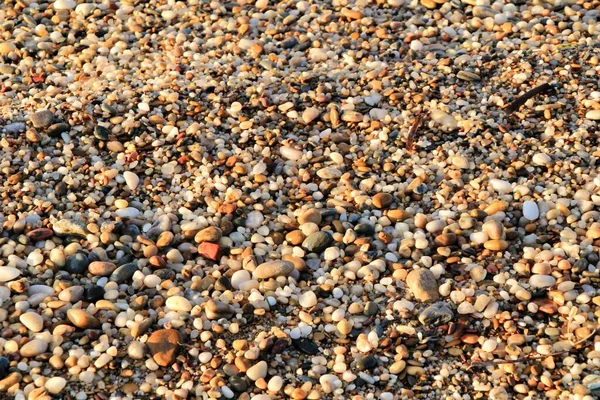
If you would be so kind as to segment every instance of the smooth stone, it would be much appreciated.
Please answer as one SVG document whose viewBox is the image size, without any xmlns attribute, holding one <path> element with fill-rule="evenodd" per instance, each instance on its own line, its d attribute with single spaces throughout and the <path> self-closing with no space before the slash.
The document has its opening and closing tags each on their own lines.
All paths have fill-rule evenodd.
<svg viewBox="0 0 600 400">
<path fill-rule="evenodd" d="M 503 193 L 507 192 L 511 190 L 511 184 L 507 181 L 502 180 L 493 178 L 495 179 L 490 179 L 489 182 L 493 189 L 498 192 Z"/>
<path fill-rule="evenodd" d="M 101 140 L 105 141 L 109 140 L 110 134 L 111 136 L 111 131 L 107 128 L 103 126 L 99 125 L 96 125 L 93 132 L 95 138 Z"/>
<path fill-rule="evenodd" d="M 534 165 L 541 166 L 546 166 L 552 163 L 552 159 L 551 158 L 548 154 L 542 153 L 537 153 L 532 157 L 532 161 Z"/>
<path fill-rule="evenodd" d="M 265 378 L 267 374 L 268 366 L 266 362 L 267 361 L 261 361 L 251 367 L 246 371 L 246 375 L 253 381 L 257 381 L 258 379 Z"/>
<path fill-rule="evenodd" d="M 0 268 L 0 282 L 7 282 L 15 279 L 21 275 L 21 271 L 19 269 L 12 267 L 3 266 L 1 267 Z"/>
<path fill-rule="evenodd" d="M 85 254 L 81 253 L 75 253 L 67 259 L 64 269 L 71 274 L 80 275 L 86 273 L 88 269 L 90 263 L 88 258 Z"/>
<path fill-rule="evenodd" d="M 85 288 L 83 296 L 83 300 L 89 303 L 94 303 L 104 298 L 105 291 L 103 287 L 96 285 L 95 285 Z"/>
<path fill-rule="evenodd" d="M 154 360 L 159 366 L 166 367 L 170 365 L 174 362 L 181 343 L 183 339 L 179 331 L 172 329 L 162 329 L 156 331 L 151 334 L 146 343 L 152 355 Z"/>
<path fill-rule="evenodd" d="M 317 345 L 309 339 L 305 338 L 301 338 L 299 339 L 293 339 L 292 342 L 293 346 L 304 354 L 313 355 L 319 354 L 319 349 Z"/>
<path fill-rule="evenodd" d="M 28 329 L 33 332 L 40 332 L 43 328 L 44 322 L 42 316 L 34 312 L 29 312 L 22 314 L 19 318 L 20 322 Z"/>
<path fill-rule="evenodd" d="M 56 0 L 53 6 L 55 10 L 70 10 L 74 9 L 77 5 L 76 1 L 72 0 Z"/>
<path fill-rule="evenodd" d="M 405 369 L 406 365 L 406 361 L 402 360 L 399 360 L 391 365 L 389 369 L 390 373 L 395 374 L 399 374 Z"/>
<path fill-rule="evenodd" d="M 208 242 L 219 242 L 222 236 L 222 232 L 220 228 L 211 226 L 200 231 L 196 234 L 194 238 L 195 242 L 199 243 Z"/>
<path fill-rule="evenodd" d="M 60 394 L 65 387 L 67 382 L 65 378 L 61 377 L 53 377 L 51 378 L 50 378 L 46 381 L 44 386 L 47 391 L 51 394 Z"/>
<path fill-rule="evenodd" d="M 182 296 L 170 296 L 166 301 L 166 306 L 171 310 L 175 311 L 188 312 L 192 310 L 192 306 L 189 300 Z"/>
<path fill-rule="evenodd" d="M 251 280 L 252 278 L 249 272 L 245 270 L 239 270 L 234 273 L 231 277 L 231 283 L 234 289 L 239 289 L 242 284 L 246 282 Z"/>
<path fill-rule="evenodd" d="M 365 305 L 363 312 L 365 316 L 373 316 L 378 314 L 380 310 L 380 308 L 378 304 L 372 301 L 368 301 Z"/>
<path fill-rule="evenodd" d="M 436 278 L 429 269 L 419 268 L 421 269 L 412 270 L 408 275 L 406 279 L 406 283 L 413 295 L 418 301 L 425 302 L 437 301 L 439 297 L 438 287 L 439 288 Z"/>
<path fill-rule="evenodd" d="M 0 356 L 0 380 L 4 379 L 8 374 L 10 365 L 10 361 L 7 357 Z"/>
<path fill-rule="evenodd" d="M 300 225 L 311 222 L 312 223 L 319 225 L 322 221 L 322 217 L 321 212 L 314 208 L 312 208 L 303 212 L 301 216 L 298 217 L 298 222 Z"/>
<path fill-rule="evenodd" d="M 246 381 L 242 378 L 238 376 L 233 376 L 229 378 L 229 387 L 236 392 L 241 393 L 245 392 L 248 388 L 248 385 Z"/>
<path fill-rule="evenodd" d="M 75 236 L 83 238 L 87 238 L 87 230 L 84 224 L 81 223 L 81 222 L 64 219 L 60 220 L 53 224 L 52 228 L 56 235 L 63 236 L 69 236 L 67 235 Z"/>
<path fill-rule="evenodd" d="M 354 228 L 355 233 L 362 236 L 372 236 L 375 232 L 375 228 L 373 225 L 366 223 L 358 223 Z"/>
<path fill-rule="evenodd" d="M 211 320 L 219 319 L 224 318 L 228 319 L 232 317 L 234 313 L 234 311 L 231 306 L 223 302 L 217 301 L 211 299 L 206 303 L 205 310 L 207 318 Z"/>
<path fill-rule="evenodd" d="M 51 125 L 54 118 L 54 114 L 49 110 L 40 110 L 30 115 L 30 119 L 32 123 L 35 128 L 45 128 Z"/>
<path fill-rule="evenodd" d="M 127 207 L 125 208 L 119 209 L 115 211 L 115 213 L 118 217 L 122 218 L 126 218 L 130 219 L 138 217 L 140 215 L 141 211 L 136 208 L 132 207 Z"/>
<path fill-rule="evenodd" d="M 39 339 L 34 339 L 22 346 L 20 350 L 20 356 L 29 358 L 31 357 L 35 357 L 41 354 L 45 353 L 48 347 L 48 343 L 43 340 Z"/>
<path fill-rule="evenodd" d="M 247 228 L 256 229 L 262 226 L 263 222 L 264 222 L 264 218 L 263 214 L 259 211 L 252 211 L 247 215 L 245 225 Z"/>
<path fill-rule="evenodd" d="M 538 219 L 539 215 L 539 209 L 537 203 L 533 201 L 525 201 L 523 204 L 523 216 L 527 219 L 531 221 Z"/>
<path fill-rule="evenodd" d="M 133 340 L 129 345 L 127 351 L 128 355 L 133 359 L 139 360 L 144 358 L 147 352 L 147 347 L 145 343 L 140 342 L 136 340 Z"/>
<path fill-rule="evenodd" d="M 310 123 L 316 119 L 320 114 L 321 113 L 319 109 L 315 107 L 310 107 L 306 109 L 305 109 L 302 114 L 302 121 L 307 124 Z"/>
<path fill-rule="evenodd" d="M 304 153 L 300 150 L 289 147 L 284 147 L 283 145 L 280 149 L 280 153 L 282 157 L 292 161 L 296 161 L 301 159 Z"/>
<path fill-rule="evenodd" d="M 133 191 L 137 189 L 140 179 L 137 174 L 134 173 L 130 171 L 125 171 L 123 174 L 124 179 L 126 184 L 129 189 Z"/>
<path fill-rule="evenodd" d="M 298 299 L 299 304 L 304 308 L 309 308 L 313 307 L 318 304 L 318 300 L 316 294 L 312 291 L 308 291 L 306 292 L 301 294 Z"/>
<path fill-rule="evenodd" d="M 589 120 L 600 120 L 600 109 L 596 109 L 598 110 L 591 110 L 587 112 L 586 113 L 585 118 Z"/>
<path fill-rule="evenodd" d="M 54 233 L 51 229 L 47 228 L 39 228 L 28 232 L 26 235 L 32 242 L 36 242 L 46 240 L 50 238 L 54 235 Z"/>
<path fill-rule="evenodd" d="M 317 175 L 322 179 L 337 179 L 341 177 L 343 173 L 339 170 L 335 168 L 329 167 L 324 167 L 326 168 L 322 168 L 317 171 Z"/>
<path fill-rule="evenodd" d="M 534 275 L 530 277 L 529 282 L 532 287 L 537 288 L 544 288 L 553 286 L 556 282 L 555 278 L 549 275 Z"/>
<path fill-rule="evenodd" d="M 95 276 L 110 276 L 114 272 L 117 267 L 114 263 L 102 261 L 94 261 L 89 264 L 88 269 L 89 273 Z"/>
<path fill-rule="evenodd" d="M 370 370 L 374 369 L 377 365 L 377 360 L 374 356 L 370 355 L 364 357 L 362 357 L 356 362 L 356 366 L 359 371 L 363 371 Z"/>
<path fill-rule="evenodd" d="M 372 201 L 373 205 L 378 208 L 386 208 L 390 206 L 393 202 L 393 196 L 389 193 L 378 193 L 373 196 Z"/>
<path fill-rule="evenodd" d="M 112 273 L 110 277 L 110 281 L 113 281 L 119 284 L 123 283 L 127 281 L 131 280 L 135 272 L 139 270 L 137 263 L 128 263 L 119 267 Z"/>
<path fill-rule="evenodd" d="M 450 307 L 445 303 L 440 302 L 431 305 L 424 309 L 420 314 L 418 318 L 420 322 L 424 325 L 440 325 L 448 323 L 454 318 L 454 314 Z"/>
<path fill-rule="evenodd" d="M 9 375 L 0 381 L 0 392 L 5 392 L 10 388 L 22 381 L 22 377 L 23 378 L 21 373 L 17 372 L 14 372 Z M 13 398 L 12 396 L 9 398 Z"/>
<path fill-rule="evenodd" d="M 102 325 L 100 321 L 96 318 L 91 315 L 86 311 L 81 309 L 69 309 L 67 312 L 67 317 L 70 322 L 75 326 L 82 329 L 99 329 Z"/>
<path fill-rule="evenodd" d="M 302 245 L 307 251 L 316 253 L 320 253 L 328 247 L 334 241 L 332 235 L 328 232 L 321 231 L 312 234 L 303 241 Z"/>
<path fill-rule="evenodd" d="M 260 264 L 253 273 L 253 279 L 262 279 L 264 280 L 281 276 L 289 276 L 292 272 L 294 270 L 294 266 L 291 262 L 282 260 L 273 260 L 275 261 L 270 261 Z"/>
</svg>

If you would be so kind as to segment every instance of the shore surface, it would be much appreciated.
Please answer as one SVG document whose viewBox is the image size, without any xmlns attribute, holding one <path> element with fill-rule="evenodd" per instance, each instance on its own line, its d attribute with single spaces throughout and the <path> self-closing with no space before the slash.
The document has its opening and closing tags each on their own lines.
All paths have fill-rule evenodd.
<svg viewBox="0 0 600 400">
<path fill-rule="evenodd" d="M 592 400 L 600 395 L 600 252 L 600 189 L 598 140 L 600 113 L 600 1 L 383 0 L 329 1 L 146 1 L 16 0 L 0 4 L 0 397 L 24 400 L 79 399 L 353 399 L 563 399 Z"/>
</svg>

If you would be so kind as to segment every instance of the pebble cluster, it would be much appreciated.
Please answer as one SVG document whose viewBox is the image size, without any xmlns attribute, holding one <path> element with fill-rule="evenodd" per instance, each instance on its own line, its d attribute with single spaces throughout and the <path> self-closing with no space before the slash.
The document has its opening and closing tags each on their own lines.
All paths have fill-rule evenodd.
<svg viewBox="0 0 600 400">
<path fill-rule="evenodd" d="M 334 0 L 330 1 L 106 0 L 15 0 L 0 3 L 0 397 L 27 400 L 74 399 L 312 399 L 560 399 L 591 400 L 600 396 L 600 189 L 598 137 L 600 114 L 600 0 Z"/>
</svg>

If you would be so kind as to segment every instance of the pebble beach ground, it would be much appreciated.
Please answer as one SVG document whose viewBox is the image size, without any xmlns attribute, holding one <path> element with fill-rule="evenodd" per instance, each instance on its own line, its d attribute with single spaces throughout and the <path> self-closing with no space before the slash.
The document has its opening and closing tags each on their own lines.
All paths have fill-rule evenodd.
<svg viewBox="0 0 600 400">
<path fill-rule="evenodd" d="M 0 399 L 268 399 L 559 399 L 592 400 L 600 396 L 600 212 L 598 125 L 600 118 L 600 0 L 511 1 L 475 0 L 237 1 L 150 1 L 14 0 L 0 4 Z"/>
</svg>

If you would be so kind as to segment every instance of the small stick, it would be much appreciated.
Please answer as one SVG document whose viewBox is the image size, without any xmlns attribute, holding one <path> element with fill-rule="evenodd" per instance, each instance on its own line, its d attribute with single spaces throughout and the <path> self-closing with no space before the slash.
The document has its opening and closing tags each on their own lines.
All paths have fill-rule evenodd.
<svg viewBox="0 0 600 400">
<path fill-rule="evenodd" d="M 547 355 L 541 355 L 530 357 L 524 357 L 513 360 L 501 360 L 480 362 L 472 363 L 466 370 L 470 370 L 473 368 L 483 367 L 491 365 L 510 364 L 514 364 L 528 361 L 533 360 L 543 359 L 551 356 L 553 357 L 559 355 L 569 353 L 574 349 L 565 350 Z M 596 332 L 598 328 L 595 328 L 587 337 L 583 338 L 578 341 L 574 343 L 570 341 L 573 345 L 573 348 L 591 338 Z"/>
<path fill-rule="evenodd" d="M 506 107 L 506 113 L 510 114 L 516 111 L 531 98 L 539 94 L 545 93 L 554 89 L 554 86 L 548 83 L 545 83 L 532 89 L 528 91 L 524 94 L 516 99 L 512 102 Z"/>
<path fill-rule="evenodd" d="M 415 120 L 409 129 L 406 141 L 406 148 L 409 153 L 412 153 L 414 150 L 414 137 L 420 125 L 422 120 L 422 116 L 420 114 Z"/>
</svg>

